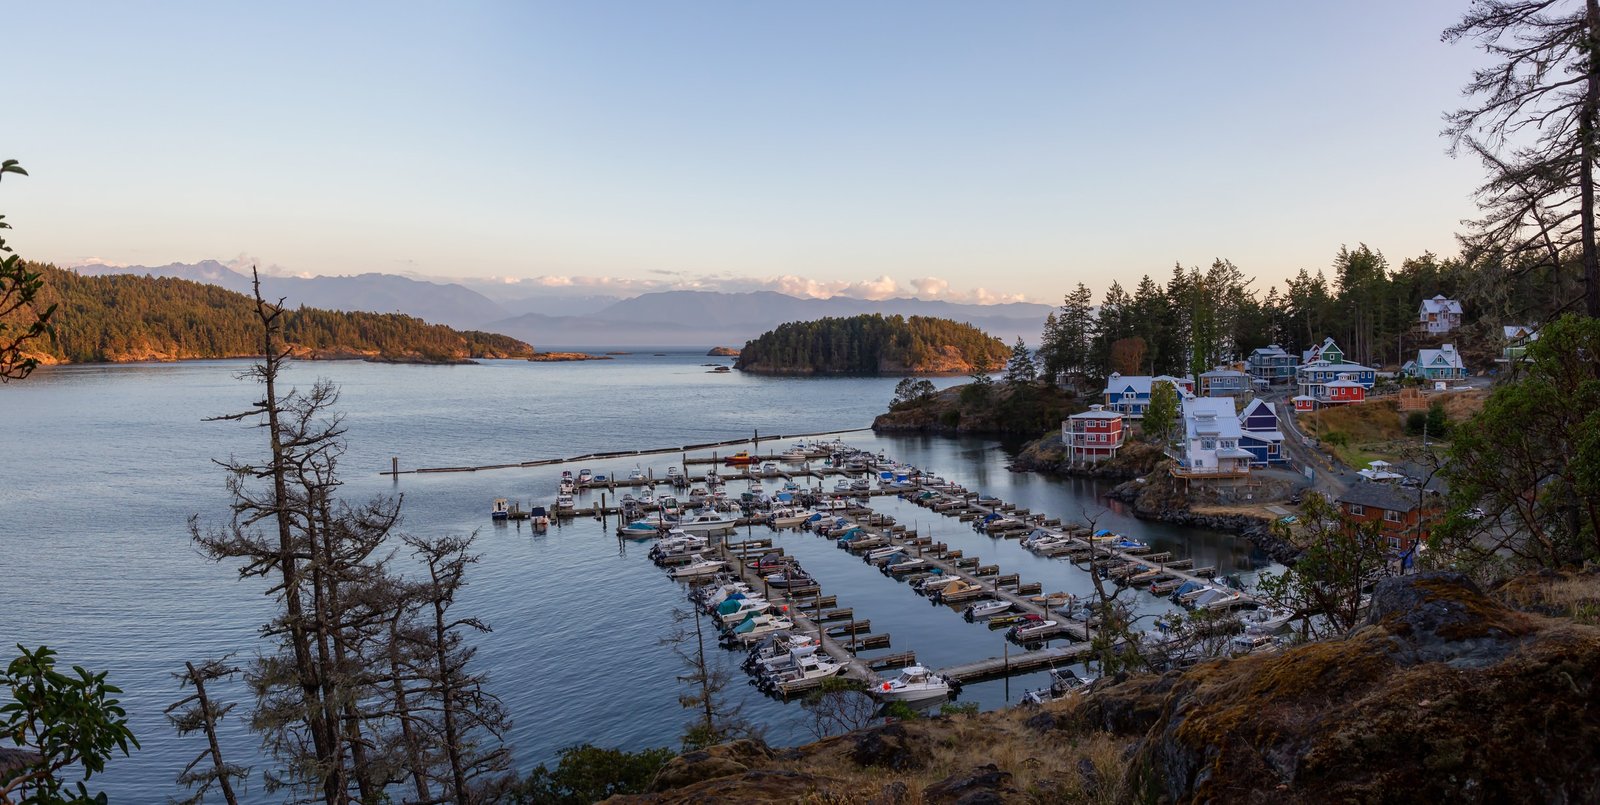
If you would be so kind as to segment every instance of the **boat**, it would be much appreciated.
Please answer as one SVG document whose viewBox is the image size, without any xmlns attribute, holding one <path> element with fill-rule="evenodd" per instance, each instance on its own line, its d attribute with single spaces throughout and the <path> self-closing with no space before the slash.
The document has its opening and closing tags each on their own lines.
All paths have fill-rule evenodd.
<svg viewBox="0 0 1600 805">
<path fill-rule="evenodd" d="M 509 505 L 507 499 L 503 498 L 498 498 L 494 500 L 491 511 L 491 518 L 494 520 L 506 520 L 509 516 Z"/>
<path fill-rule="evenodd" d="M 1214 587 L 1192 601 L 1191 606 L 1196 609 L 1219 610 L 1230 609 L 1241 604 L 1244 600 L 1242 592 L 1223 587 Z"/>
<path fill-rule="evenodd" d="M 981 585 L 961 579 L 956 579 L 935 592 L 935 600 L 942 603 L 963 601 L 983 597 L 988 594 L 988 590 Z"/>
<path fill-rule="evenodd" d="M 896 560 L 892 560 L 884 564 L 882 568 L 884 573 L 897 576 L 912 573 L 926 568 L 929 563 L 924 559 L 916 557 L 905 556 Z"/>
<path fill-rule="evenodd" d="M 746 644 L 756 641 L 768 634 L 782 630 L 792 629 L 795 625 L 789 619 L 768 614 L 751 614 L 732 629 L 730 633 L 733 639 Z"/>
<path fill-rule="evenodd" d="M 842 477 L 835 484 L 834 489 L 836 492 L 847 493 L 851 490 L 851 481 Z"/>
<path fill-rule="evenodd" d="M 746 567 L 756 570 L 774 570 L 788 565 L 793 561 L 778 552 L 773 552 L 764 555 L 755 561 L 746 563 Z"/>
<path fill-rule="evenodd" d="M 929 595 L 958 580 L 960 577 L 937 574 L 923 579 L 915 584 L 916 591 L 925 595 Z"/>
<path fill-rule="evenodd" d="M 657 522 L 645 520 L 635 520 L 618 526 L 616 532 L 619 537 L 631 539 L 651 539 L 660 535 L 661 527 Z"/>
<path fill-rule="evenodd" d="M 637 481 L 644 480 L 646 476 L 644 471 L 640 466 L 636 465 L 637 466 L 630 471 L 628 478 L 631 481 Z"/>
<path fill-rule="evenodd" d="M 893 701 L 914 701 L 947 697 L 958 690 L 959 684 L 920 665 L 913 665 L 902 669 L 900 675 L 896 678 L 883 681 L 872 690 L 873 695 L 880 700 Z"/>
<path fill-rule="evenodd" d="M 726 563 L 719 560 L 709 560 L 698 554 L 692 554 L 690 564 L 679 567 L 672 570 L 673 577 L 678 579 L 695 578 L 714 575 L 726 568 Z"/>
<path fill-rule="evenodd" d="M 790 661 L 792 650 L 815 650 L 818 645 L 816 637 L 810 635 L 776 632 L 753 645 L 742 666 L 745 671 L 753 673 Z"/>
<path fill-rule="evenodd" d="M 963 615 L 966 620 L 973 621 L 1002 614 L 1011 609 L 1012 605 L 1009 601 L 993 600 L 974 602 L 964 610 Z"/>
<path fill-rule="evenodd" d="M 1030 614 L 1021 622 L 1011 627 L 1007 636 L 1014 641 L 1021 643 L 1041 640 L 1058 630 L 1059 625 L 1058 621 Z"/>
<path fill-rule="evenodd" d="M 785 528 L 798 526 L 810 520 L 815 514 L 809 511 L 790 508 L 778 508 L 771 512 L 768 519 L 769 525 L 776 528 Z"/>
<path fill-rule="evenodd" d="M 1240 655 L 1255 653 L 1264 653 L 1277 647 L 1277 639 L 1269 634 L 1251 633 L 1234 636 L 1229 643 L 1229 650 L 1231 654 Z"/>
<path fill-rule="evenodd" d="M 776 464 L 772 462 L 766 462 L 761 465 L 761 474 L 765 476 L 775 476 L 780 473 Z"/>
<path fill-rule="evenodd" d="M 683 478 L 683 472 L 677 465 L 667 467 L 666 476 L 669 482 L 676 482 Z"/>
<path fill-rule="evenodd" d="M 765 579 L 768 584 L 774 587 L 790 588 L 806 586 L 814 584 L 816 580 L 796 565 L 779 572 L 767 575 Z"/>
<path fill-rule="evenodd" d="M 1278 631 L 1285 625 L 1294 618 L 1295 612 L 1291 609 L 1279 607 L 1262 607 L 1242 614 L 1239 619 L 1244 625 L 1247 632 L 1255 634 L 1272 634 Z"/>
<path fill-rule="evenodd" d="M 577 484 L 586 484 L 592 482 L 593 478 L 591 471 L 588 469 L 581 469 L 577 478 Z"/>
<path fill-rule="evenodd" d="M 709 371 L 713 373 L 731 373 L 731 367 L 724 365 L 719 365 Z"/>
<path fill-rule="evenodd" d="M 817 652 L 813 651 L 795 658 L 795 667 L 791 670 L 767 678 L 768 689 L 786 694 L 818 685 L 824 679 L 840 675 L 848 671 L 845 664 L 836 662 Z"/>
<path fill-rule="evenodd" d="M 637 501 L 640 506 L 648 507 L 656 505 L 656 499 L 651 491 L 647 490 L 638 497 Z"/>
<path fill-rule="evenodd" d="M 715 608 L 714 613 L 721 623 L 730 625 L 739 623 L 748 615 L 753 613 L 758 614 L 766 612 L 771 608 L 771 603 L 760 597 L 737 593 L 723 601 Z"/>
<path fill-rule="evenodd" d="M 1048 688 L 1024 693 L 1022 697 L 1023 703 L 1037 705 L 1063 698 L 1073 692 L 1088 686 L 1093 680 L 1084 678 L 1069 670 L 1063 669 L 1051 669 L 1050 673 L 1052 682 Z"/>
<path fill-rule="evenodd" d="M 865 475 L 852 481 L 848 491 L 861 492 L 865 492 L 870 491 L 871 487 L 870 481 Z"/>
<path fill-rule="evenodd" d="M 727 518 L 716 512 L 703 512 L 681 519 L 676 527 L 684 532 L 694 534 L 713 534 L 732 530 L 736 524 L 735 520 Z"/>
<path fill-rule="evenodd" d="M 554 508 L 557 514 L 572 514 L 575 510 L 575 500 L 572 494 L 559 494 L 555 500 Z"/>
<path fill-rule="evenodd" d="M 550 517 L 545 507 L 541 506 L 532 506 L 530 512 L 530 524 L 535 528 L 544 528 L 548 526 L 550 522 Z"/>
<path fill-rule="evenodd" d="M 734 466 L 746 466 L 757 463 L 757 459 L 753 458 L 748 451 L 740 451 L 723 459 L 723 464 Z"/>
<path fill-rule="evenodd" d="M 787 463 L 803 463 L 810 459 L 810 455 L 803 448 L 796 446 L 780 454 L 779 458 Z"/>
</svg>

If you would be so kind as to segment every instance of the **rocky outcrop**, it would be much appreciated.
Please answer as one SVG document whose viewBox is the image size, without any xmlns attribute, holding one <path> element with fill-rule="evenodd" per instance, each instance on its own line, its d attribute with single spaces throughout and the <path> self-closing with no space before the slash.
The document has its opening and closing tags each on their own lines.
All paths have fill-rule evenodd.
<svg viewBox="0 0 1600 805">
<path fill-rule="evenodd" d="M 1139 791 L 1169 801 L 1314 802 L 1600 802 L 1600 629 L 1537 619 L 1504 607 L 1457 574 L 1430 573 L 1385 580 L 1376 590 L 1368 622 L 1343 639 L 1310 644 L 1275 654 L 1209 663 L 1190 670 L 1108 686 L 1087 699 L 1079 714 L 1085 721 L 1140 738 L 1130 773 Z"/>
<path fill-rule="evenodd" d="M 1137 517 L 1183 526 L 1208 529 L 1240 534 L 1278 563 L 1288 565 L 1298 560 L 1301 551 L 1274 533 L 1268 519 L 1244 515 L 1210 514 L 1197 513 L 1187 508 L 1187 500 L 1181 497 L 1163 497 L 1160 489 L 1150 490 L 1148 485 L 1136 479 L 1113 488 L 1106 496 L 1129 504 Z"/>
<path fill-rule="evenodd" d="M 929 786 L 923 790 L 923 802 L 929 805 L 996 805 L 1012 801 L 1020 792 L 1011 785 L 1012 774 L 1001 770 L 992 762 L 966 772 L 959 772 Z"/>
<path fill-rule="evenodd" d="M 610 355 L 596 355 L 574 352 L 537 352 L 526 359 L 533 362 L 556 362 L 602 360 L 613 360 Z"/>
<path fill-rule="evenodd" d="M 1055 432 L 1027 444 L 1012 461 L 1010 466 L 1012 470 L 1034 472 L 1068 476 L 1102 478 L 1110 480 L 1129 480 L 1149 474 L 1165 457 L 1159 447 L 1144 442 L 1130 441 L 1112 458 L 1092 463 L 1074 463 L 1070 461 L 1060 433 Z"/>
<path fill-rule="evenodd" d="M 746 739 L 731 742 L 684 754 L 668 762 L 657 774 L 651 785 L 651 791 L 660 791 L 688 786 L 706 780 L 744 773 L 761 764 L 772 759 L 773 753 L 763 742 Z"/>
<path fill-rule="evenodd" d="M 708 351 L 707 356 L 714 357 L 736 357 L 740 355 L 741 350 L 734 348 L 722 346 L 717 346 Z"/>
</svg>

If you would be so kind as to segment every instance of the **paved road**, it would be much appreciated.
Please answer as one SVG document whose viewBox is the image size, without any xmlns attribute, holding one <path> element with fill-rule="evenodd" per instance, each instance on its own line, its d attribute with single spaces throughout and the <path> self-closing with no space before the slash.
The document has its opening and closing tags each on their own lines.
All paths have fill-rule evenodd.
<svg viewBox="0 0 1600 805">
<path fill-rule="evenodd" d="M 1284 438 L 1283 447 L 1293 459 L 1302 465 L 1312 467 L 1315 473 L 1311 488 L 1335 499 L 1347 489 L 1355 476 L 1346 474 L 1349 470 L 1339 468 L 1322 452 L 1311 447 L 1295 419 L 1295 413 L 1288 393 L 1274 391 L 1268 401 L 1273 403 Z"/>
</svg>

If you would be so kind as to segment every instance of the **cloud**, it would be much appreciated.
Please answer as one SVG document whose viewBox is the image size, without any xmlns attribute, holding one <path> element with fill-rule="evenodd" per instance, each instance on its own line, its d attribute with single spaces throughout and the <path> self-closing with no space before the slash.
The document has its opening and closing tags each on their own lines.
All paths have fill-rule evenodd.
<svg viewBox="0 0 1600 805">
<path fill-rule="evenodd" d="M 219 261 L 229 269 L 248 276 L 253 268 L 257 269 L 263 275 L 268 276 L 310 278 L 317 275 L 307 272 L 296 272 L 278 264 L 268 262 L 260 258 L 245 252 L 241 252 L 232 259 Z"/>
</svg>

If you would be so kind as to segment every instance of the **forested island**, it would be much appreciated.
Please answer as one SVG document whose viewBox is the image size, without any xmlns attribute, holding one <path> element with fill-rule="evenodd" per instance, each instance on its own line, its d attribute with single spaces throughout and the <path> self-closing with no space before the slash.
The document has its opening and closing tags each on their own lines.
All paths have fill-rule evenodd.
<svg viewBox="0 0 1600 805">
<path fill-rule="evenodd" d="M 734 368 L 755 373 L 808 375 L 813 374 L 951 374 L 995 371 L 1002 367 L 1011 351 L 1001 341 L 968 324 L 932 317 L 867 314 L 850 317 L 786 323 L 746 344 Z"/>
<path fill-rule="evenodd" d="M 259 325 L 254 318 L 254 299 L 216 286 L 178 279 L 130 275 L 84 276 L 51 265 L 29 265 L 45 279 L 37 307 L 57 306 L 52 322 L 54 332 L 29 345 L 41 363 L 117 362 L 246 357 L 261 353 Z M 459 331 L 406 315 L 291 308 L 285 313 L 284 340 L 295 357 L 311 359 L 364 359 L 394 362 L 455 363 L 477 358 L 531 358 L 536 354 L 532 346 L 515 338 L 478 331 Z"/>
</svg>

